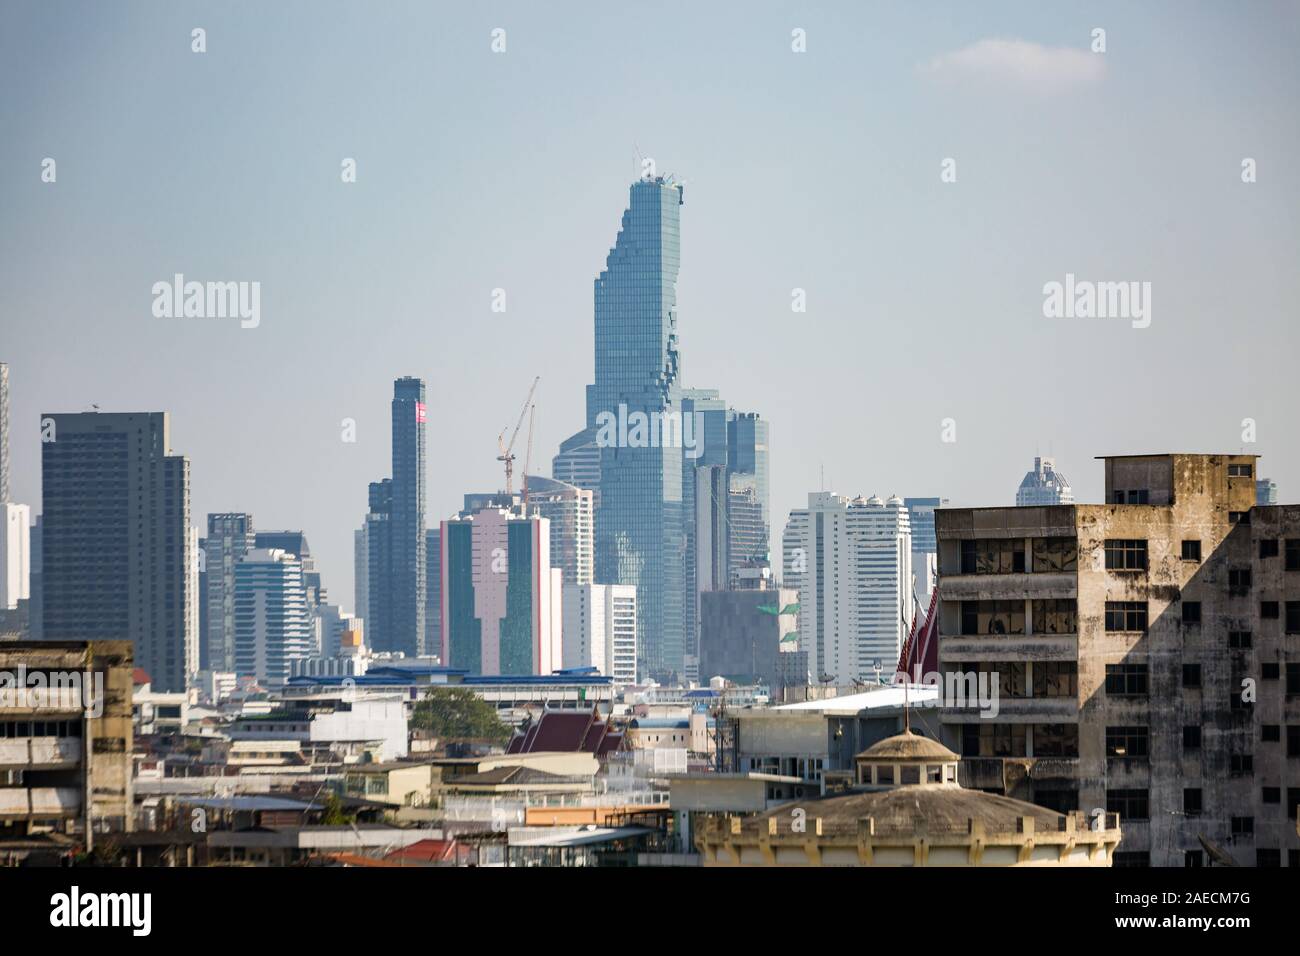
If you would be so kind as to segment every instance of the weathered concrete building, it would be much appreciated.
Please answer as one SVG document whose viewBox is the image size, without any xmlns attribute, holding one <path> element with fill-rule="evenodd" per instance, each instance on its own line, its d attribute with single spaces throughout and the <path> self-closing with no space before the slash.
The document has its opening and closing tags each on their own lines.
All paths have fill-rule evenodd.
<svg viewBox="0 0 1300 956">
<path fill-rule="evenodd" d="M 1125 832 L 1118 865 L 1195 866 L 1207 862 L 1204 839 L 1243 865 L 1300 865 L 1295 819 L 1300 791 L 1300 506 L 1256 506 L 1256 455 L 1164 455 L 1104 457 L 1106 504 L 940 510 L 937 514 L 940 579 L 940 667 L 947 674 L 997 673 L 1001 704 L 992 720 L 953 705 L 943 711 L 944 738 L 962 754 L 962 779 L 968 785 L 1025 799 L 1056 809 L 1118 812 Z"/>
<path fill-rule="evenodd" d="M 128 640 L 0 642 L 0 855 L 6 843 L 21 843 L 48 831 L 78 835 L 90 849 L 97 833 L 133 830 L 132 779 L 133 722 L 132 705 L 132 643 Z"/>
</svg>

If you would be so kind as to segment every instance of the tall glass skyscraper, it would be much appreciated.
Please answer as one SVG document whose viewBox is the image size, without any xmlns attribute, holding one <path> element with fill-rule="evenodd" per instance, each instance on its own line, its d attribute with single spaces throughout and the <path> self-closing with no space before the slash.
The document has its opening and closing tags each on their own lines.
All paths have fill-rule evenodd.
<svg viewBox="0 0 1300 956">
<path fill-rule="evenodd" d="M 427 575 L 426 560 L 426 385 L 420 378 L 404 377 L 395 382 L 392 406 L 392 549 L 393 600 L 391 623 L 395 645 L 392 649 L 404 651 L 408 656 L 424 653 Z"/>
<path fill-rule="evenodd" d="M 426 390 L 424 381 L 410 376 L 395 380 L 392 404 L 392 478 L 369 485 L 369 509 L 363 529 L 364 541 L 357 541 L 358 555 L 364 555 L 364 561 L 358 560 L 358 574 L 364 563 L 366 607 L 359 607 L 372 648 L 377 651 L 401 652 L 409 656 L 425 654 L 425 623 L 427 594 L 426 489 Z"/>
<path fill-rule="evenodd" d="M 618 236 L 594 285 L 595 331 L 595 381 L 587 389 L 587 428 L 597 430 L 612 418 L 620 423 L 615 438 L 600 441 L 599 507 L 595 531 L 595 576 L 598 583 L 636 585 L 639 632 L 642 636 L 640 673 L 658 677 L 682 673 L 688 646 L 683 610 L 686 549 L 682 493 L 683 443 L 638 440 L 636 429 L 621 427 L 643 415 L 651 422 L 661 421 L 664 413 L 681 415 L 676 302 L 676 282 L 679 265 L 679 211 L 683 201 L 683 187 L 661 176 L 634 182 Z"/>
</svg>

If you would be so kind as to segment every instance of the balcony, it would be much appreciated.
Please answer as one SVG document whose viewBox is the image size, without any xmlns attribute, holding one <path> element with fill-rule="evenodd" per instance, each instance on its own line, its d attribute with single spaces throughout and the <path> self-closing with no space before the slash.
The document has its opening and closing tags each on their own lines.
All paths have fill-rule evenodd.
<svg viewBox="0 0 1300 956">
<path fill-rule="evenodd" d="M 0 769 L 11 770 L 57 769 L 75 767 L 82 761 L 82 739 L 78 737 L 26 737 L 0 739 Z"/>
<path fill-rule="evenodd" d="M 1074 633 L 1054 633 L 967 635 L 940 631 L 939 662 L 972 662 L 1013 660 L 1028 661 L 1073 661 L 1078 659 L 1078 636 Z"/>
<path fill-rule="evenodd" d="M 1076 723 L 1079 718 L 1079 703 L 1074 697 L 1012 697 L 1000 691 L 997 697 L 997 715 L 992 717 L 981 718 L 981 708 L 975 704 L 963 707 L 948 706 L 940 710 L 940 721 L 947 723 L 969 723 L 973 717 L 1004 723 Z"/>
<path fill-rule="evenodd" d="M 1007 574 L 940 574 L 941 598 L 944 602 L 967 600 L 1055 598 L 1077 598 L 1078 572 L 1016 572 Z"/>
<path fill-rule="evenodd" d="M 0 820 L 13 819 L 52 819 L 78 816 L 81 809 L 81 794 L 76 788 L 64 787 L 48 787 L 44 788 L 0 788 Z"/>
</svg>

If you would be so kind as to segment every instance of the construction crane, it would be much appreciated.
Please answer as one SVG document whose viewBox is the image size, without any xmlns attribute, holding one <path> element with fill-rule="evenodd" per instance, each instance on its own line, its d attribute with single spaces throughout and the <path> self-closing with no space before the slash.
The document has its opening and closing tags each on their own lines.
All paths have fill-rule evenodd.
<svg viewBox="0 0 1300 956">
<path fill-rule="evenodd" d="M 504 442 L 505 430 L 498 435 L 498 445 L 501 453 L 497 459 L 505 464 L 505 492 L 508 497 L 513 493 L 512 479 L 515 456 L 512 451 L 524 418 L 532 404 L 533 395 L 540 380 L 540 375 L 534 381 L 526 399 L 508 445 Z"/>
<path fill-rule="evenodd" d="M 525 518 L 528 514 L 528 475 L 531 464 L 531 457 L 533 445 L 534 426 L 536 403 L 532 402 L 529 407 L 529 423 L 524 470 L 521 483 L 522 503 L 522 512 Z"/>
</svg>

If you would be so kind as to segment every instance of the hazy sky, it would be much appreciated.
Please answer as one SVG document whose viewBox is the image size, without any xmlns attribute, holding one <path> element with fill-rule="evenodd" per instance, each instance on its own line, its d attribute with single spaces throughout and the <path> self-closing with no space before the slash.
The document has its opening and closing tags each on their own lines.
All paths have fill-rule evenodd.
<svg viewBox="0 0 1300 956">
<path fill-rule="evenodd" d="M 718 388 L 732 405 L 772 421 L 774 538 L 826 469 L 827 486 L 848 494 L 947 495 L 955 505 L 1007 505 L 1035 453 L 1053 453 L 1080 500 L 1100 500 L 1102 453 L 1254 450 L 1288 502 L 1300 499 L 1297 405 L 1300 29 L 1296 3 L 516 3 L 8 3 L 0 33 L 0 360 L 11 363 L 14 498 L 39 507 L 39 413 L 76 410 L 171 411 L 173 450 L 191 457 L 195 524 L 211 511 L 251 511 L 258 527 L 305 529 L 335 600 L 351 605 L 352 533 L 365 512 L 367 482 L 389 475 L 391 380 L 412 373 L 429 381 L 429 521 L 457 511 L 463 492 L 500 486 L 496 441 L 540 373 L 534 471 L 547 472 L 558 443 L 584 424 L 584 387 L 592 378 L 592 282 L 613 242 L 640 153 L 686 182 L 678 302 L 685 385 Z M 151 287 L 180 271 L 189 279 L 261 282 L 261 321 L 154 318 Z M 1086 280 L 1151 282 L 1151 321 L 1043 317 L 1043 285 L 1070 274 Z M 341 419 L 357 420 L 357 443 L 341 442 Z M 192 28 L 206 29 L 207 53 L 191 53 Z M 1258 442 L 1242 445 L 1242 419 L 1256 420 Z M 356 159 L 357 183 L 341 183 L 341 161 Z M 492 289 L 506 289 L 507 312 L 491 312 Z M 791 312 L 792 289 L 806 289 L 807 312 Z M 1242 159 L 1255 159 L 1258 182 L 1242 183 Z M 942 419 L 956 419 L 956 443 L 941 442 Z M 57 182 L 41 182 L 43 158 L 56 160 Z M 1093 28 L 1105 29 L 1106 53 L 1091 53 Z M 505 29 L 506 53 L 492 52 L 492 29 Z M 940 181 L 945 158 L 956 160 L 956 183 Z M 806 30 L 806 53 L 791 52 L 794 29 Z"/>
</svg>

